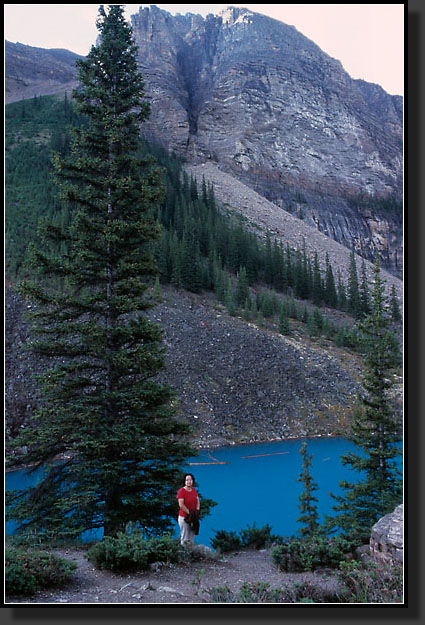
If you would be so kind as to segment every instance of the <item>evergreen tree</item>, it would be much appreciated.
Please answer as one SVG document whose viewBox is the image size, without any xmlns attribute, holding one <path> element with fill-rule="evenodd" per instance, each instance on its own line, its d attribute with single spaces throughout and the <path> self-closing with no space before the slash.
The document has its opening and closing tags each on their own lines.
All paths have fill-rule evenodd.
<svg viewBox="0 0 425 625">
<path fill-rule="evenodd" d="M 302 471 L 297 481 L 303 483 L 304 489 L 299 497 L 300 505 L 299 505 L 302 515 L 296 521 L 305 525 L 298 530 L 302 537 L 313 536 L 319 529 L 319 520 L 317 508 L 315 504 L 319 500 L 312 494 L 319 488 L 312 478 L 310 472 L 312 464 L 312 456 L 307 454 L 307 445 L 304 441 L 299 452 L 302 455 L 303 461 Z"/>
<path fill-rule="evenodd" d="M 62 199 L 71 209 L 70 227 L 66 231 L 45 221 L 42 230 L 44 249 L 32 248 L 32 263 L 41 271 L 38 279 L 22 284 L 22 292 L 37 304 L 32 315 L 34 338 L 31 349 L 53 360 L 53 368 L 41 377 L 44 400 L 31 427 L 15 440 L 11 463 L 42 466 L 45 472 L 40 482 L 27 490 L 12 493 L 9 502 L 10 518 L 17 520 L 23 533 L 36 528 L 39 536 L 78 536 L 85 530 L 104 527 L 105 536 L 114 536 L 133 521 L 150 534 L 170 529 L 175 516 L 175 488 L 182 478 L 181 463 L 195 451 L 186 444 L 187 427 L 175 419 L 172 408 L 174 397 L 170 389 L 152 380 L 163 366 L 162 331 L 146 314 L 153 304 L 148 289 L 157 274 L 153 254 L 160 234 L 152 213 L 163 194 L 159 171 L 152 159 L 139 156 L 139 125 L 150 113 L 144 98 L 143 81 L 137 70 L 136 49 L 121 5 L 110 5 L 108 12 L 100 5 L 97 26 L 100 32 L 99 45 L 93 47 L 85 60 L 78 60 L 80 85 L 73 95 L 87 123 L 75 132 L 70 158 L 55 160 Z M 66 239 L 68 252 L 57 256 L 50 243 Z M 66 288 L 62 291 L 56 288 L 51 276 L 60 276 Z"/>
<path fill-rule="evenodd" d="M 329 520 L 330 524 L 340 529 L 347 538 L 361 543 L 369 540 L 371 526 L 380 518 L 393 510 L 402 500 L 402 485 L 401 474 L 397 465 L 397 459 L 401 454 L 400 444 L 402 439 L 401 425 L 391 407 L 389 394 L 392 384 L 392 372 L 400 363 L 400 349 L 388 327 L 389 323 L 384 293 L 384 283 L 380 276 L 379 264 L 376 260 L 374 271 L 374 282 L 371 297 L 371 313 L 359 325 L 366 351 L 363 378 L 363 393 L 360 397 L 358 410 L 353 423 L 350 437 L 358 449 L 358 453 L 351 452 L 342 457 L 343 464 L 362 474 L 358 483 L 341 482 L 341 486 L 345 492 L 345 496 L 333 496 L 338 503 L 334 508 L 338 513 L 335 518 Z"/>
<path fill-rule="evenodd" d="M 322 281 L 317 251 L 316 253 L 315 251 L 313 263 L 312 278 L 312 288 L 311 293 L 312 301 L 316 306 L 320 306 L 322 302 L 323 296 L 323 285 Z"/>
<path fill-rule="evenodd" d="M 245 304 L 248 297 L 249 297 L 248 284 L 247 273 L 245 267 L 241 267 L 238 274 L 238 278 L 235 297 L 236 301 L 236 306 L 241 309 Z"/>
<path fill-rule="evenodd" d="M 332 267 L 329 261 L 328 253 L 326 256 L 326 271 L 325 276 L 324 299 L 326 304 L 335 309 L 338 305 L 338 299 Z"/>
<path fill-rule="evenodd" d="M 289 319 L 287 314 L 286 311 L 282 305 L 279 317 L 278 327 L 279 333 L 286 336 L 290 334 L 290 328 Z"/>
<path fill-rule="evenodd" d="M 323 317 L 320 311 L 317 307 L 314 307 L 312 313 L 308 317 L 307 321 L 308 331 L 310 337 L 318 337 L 321 335 L 323 327 Z"/>
<path fill-rule="evenodd" d="M 370 298 L 368 282 L 366 272 L 366 268 L 364 259 L 362 259 L 361 277 L 360 294 L 360 308 L 362 315 L 367 316 L 370 312 Z"/>
<path fill-rule="evenodd" d="M 341 310 L 345 311 L 347 307 L 347 299 L 346 290 L 342 277 L 340 269 L 338 267 L 337 274 L 337 282 L 338 304 L 338 308 Z"/>
<path fill-rule="evenodd" d="M 395 287 L 396 286 L 392 285 L 390 295 L 390 304 L 391 316 L 392 320 L 396 322 L 400 322 L 402 320 L 402 316 L 401 314 L 399 305 L 396 294 Z"/>
<path fill-rule="evenodd" d="M 231 281 L 229 280 L 228 279 L 225 300 L 227 311 L 230 316 L 235 316 L 236 314 L 236 309 Z"/>
<path fill-rule="evenodd" d="M 357 270 L 355 258 L 354 250 L 352 250 L 350 256 L 349 270 L 348 289 L 348 293 L 347 304 L 348 312 L 357 318 L 361 315 L 361 310 L 359 288 Z"/>
</svg>

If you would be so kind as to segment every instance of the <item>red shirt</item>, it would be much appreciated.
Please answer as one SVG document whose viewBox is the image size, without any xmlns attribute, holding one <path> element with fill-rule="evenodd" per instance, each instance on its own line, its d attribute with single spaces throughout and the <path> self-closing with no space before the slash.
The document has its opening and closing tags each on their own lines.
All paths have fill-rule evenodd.
<svg viewBox="0 0 425 625">
<path fill-rule="evenodd" d="M 183 487 L 179 489 L 176 499 L 184 499 L 184 505 L 190 510 L 196 509 L 197 505 L 198 495 L 196 490 L 192 487 L 192 491 L 188 491 Z M 180 507 L 179 511 L 179 515 L 184 517 L 186 514 Z"/>
</svg>

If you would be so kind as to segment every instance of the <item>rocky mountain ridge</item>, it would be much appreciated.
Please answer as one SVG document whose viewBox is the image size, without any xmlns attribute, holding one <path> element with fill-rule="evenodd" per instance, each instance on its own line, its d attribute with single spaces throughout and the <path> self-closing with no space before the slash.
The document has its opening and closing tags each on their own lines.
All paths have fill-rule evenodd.
<svg viewBox="0 0 425 625">
<path fill-rule="evenodd" d="M 403 240 L 401 203 L 403 187 L 403 98 L 387 94 L 380 86 L 349 78 L 341 65 L 293 27 L 251 11 L 231 7 L 219 15 L 173 15 L 154 6 L 143 7 L 131 18 L 134 38 L 139 50 L 139 63 L 152 111 L 150 120 L 144 124 L 143 133 L 181 155 L 192 165 L 211 162 L 287 212 L 369 260 L 379 253 L 383 267 L 401 278 L 403 268 Z M 6 42 L 6 102 L 41 94 L 70 92 L 76 81 L 75 55 L 66 51 L 44 50 Z"/>
<path fill-rule="evenodd" d="M 5 40 L 5 103 L 9 103 L 42 95 L 61 94 L 66 92 L 70 93 L 78 85 L 78 77 L 75 62 L 77 58 L 84 58 L 68 50 L 58 49 L 45 49 L 29 46 L 19 43 L 12 43 Z"/>
<path fill-rule="evenodd" d="M 139 50 L 139 62 L 152 108 L 152 114 L 143 131 L 178 153 L 194 165 L 210 162 L 325 234 L 371 260 L 378 251 L 383 265 L 400 277 L 402 269 L 402 139 L 403 101 L 400 96 L 390 96 L 379 86 L 350 78 L 339 61 L 330 57 L 293 27 L 260 14 L 232 7 L 217 16 L 175 15 L 152 6 L 142 8 L 132 18 L 134 37 Z"/>
</svg>

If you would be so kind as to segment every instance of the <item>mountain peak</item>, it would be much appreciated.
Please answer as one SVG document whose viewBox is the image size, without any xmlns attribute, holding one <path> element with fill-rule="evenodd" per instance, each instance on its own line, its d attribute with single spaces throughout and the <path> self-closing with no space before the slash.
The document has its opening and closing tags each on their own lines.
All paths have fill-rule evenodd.
<svg viewBox="0 0 425 625">
<path fill-rule="evenodd" d="M 246 8 L 242 8 L 230 6 L 218 14 L 224 24 L 231 25 L 239 23 L 251 23 L 253 18 L 255 14 Z"/>
</svg>

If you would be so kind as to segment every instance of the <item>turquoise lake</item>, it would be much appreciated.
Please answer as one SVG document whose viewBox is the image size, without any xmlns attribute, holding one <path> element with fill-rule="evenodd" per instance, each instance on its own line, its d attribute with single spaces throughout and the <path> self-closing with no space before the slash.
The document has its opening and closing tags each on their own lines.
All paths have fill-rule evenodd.
<svg viewBox="0 0 425 625">
<path fill-rule="evenodd" d="M 294 535 L 299 527 L 296 520 L 301 514 L 298 505 L 303 486 L 298 480 L 302 467 L 302 458 L 299 452 L 303 442 L 307 442 L 307 453 L 312 456 L 311 476 L 319 487 L 314 494 L 319 500 L 317 506 L 321 521 L 324 514 L 332 514 L 335 503 L 330 494 L 340 494 L 339 482 L 345 479 L 353 483 L 359 479 L 359 475 L 341 464 L 341 455 L 358 450 L 351 442 L 343 438 L 307 438 L 266 443 L 230 446 L 200 451 L 199 456 L 188 460 L 187 471 L 194 474 L 202 505 L 202 495 L 217 502 L 210 515 L 202 519 L 199 535 L 195 542 L 209 546 L 217 530 L 238 531 L 254 524 L 261 528 L 268 523 L 272 529 L 272 533 L 284 536 Z M 28 484 L 29 477 L 22 470 L 6 473 L 6 489 L 21 488 Z M 15 524 L 7 523 L 6 533 L 13 533 Z M 99 534 L 86 534 L 85 539 L 100 538 Z M 197 464 L 223 462 L 229 464 Z M 176 522 L 176 537 L 178 532 Z"/>
</svg>

